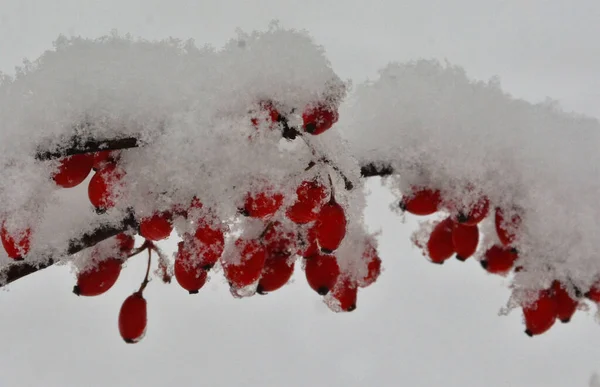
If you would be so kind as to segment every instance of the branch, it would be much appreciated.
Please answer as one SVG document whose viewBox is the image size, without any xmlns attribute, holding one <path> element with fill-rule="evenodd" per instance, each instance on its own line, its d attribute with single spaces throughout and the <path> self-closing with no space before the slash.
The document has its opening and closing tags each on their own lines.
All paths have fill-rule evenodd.
<svg viewBox="0 0 600 387">
<path fill-rule="evenodd" d="M 369 177 L 378 176 L 388 176 L 394 173 L 394 169 L 389 164 L 383 163 L 378 163 L 373 162 L 361 165 L 361 176 L 365 178 Z"/>
<path fill-rule="evenodd" d="M 115 236 L 125 231 L 130 228 L 137 228 L 137 224 L 133 212 L 130 212 L 119 225 L 103 225 L 92 231 L 84 234 L 78 238 L 70 240 L 64 254 L 71 255 L 93 246 L 107 239 Z M 51 266 L 57 262 L 53 257 L 49 257 L 47 261 L 43 263 L 30 263 L 25 261 L 21 261 L 9 264 L 0 270 L 0 288 L 21 278 Z"/>
<path fill-rule="evenodd" d="M 77 137 L 73 137 L 68 143 L 67 148 L 57 151 L 38 151 L 35 157 L 38 160 L 48 160 L 78 154 L 82 154 L 108 150 L 114 150 L 134 148 L 141 146 L 140 140 L 135 137 L 127 137 L 118 139 L 104 140 L 88 140 L 84 142 L 78 142 Z"/>
</svg>

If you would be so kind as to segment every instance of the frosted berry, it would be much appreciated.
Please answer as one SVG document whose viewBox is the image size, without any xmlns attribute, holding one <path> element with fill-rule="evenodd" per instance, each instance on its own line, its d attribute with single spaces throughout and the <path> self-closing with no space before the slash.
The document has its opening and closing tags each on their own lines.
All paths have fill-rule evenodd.
<svg viewBox="0 0 600 387">
<path fill-rule="evenodd" d="M 119 151 L 109 150 L 103 150 L 105 151 L 100 151 L 93 154 L 93 169 L 97 171 L 98 170 L 102 169 L 111 163 L 115 163 L 117 159 L 121 156 Z"/>
<path fill-rule="evenodd" d="M 115 237 L 117 242 L 118 247 L 120 251 L 126 254 L 130 253 L 133 249 L 135 245 L 135 238 L 131 235 L 124 233 L 120 233 Z"/>
<path fill-rule="evenodd" d="M 337 249 L 346 235 L 346 228 L 347 222 L 344 210 L 341 205 L 332 199 L 324 205 L 319 212 L 315 227 L 316 240 L 320 247 L 322 252 L 331 253 Z"/>
<path fill-rule="evenodd" d="M 0 233 L 2 244 L 8 256 L 14 260 L 21 260 L 29 253 L 30 249 L 31 229 L 29 228 L 10 234 L 6 229 L 3 222 Z"/>
<path fill-rule="evenodd" d="M 279 254 L 290 255 L 296 252 L 295 240 L 294 233 L 287 231 L 279 221 L 277 221 L 272 223 L 266 231 L 263 237 L 263 242 L 269 254 Z"/>
<path fill-rule="evenodd" d="M 330 129 L 339 119 L 338 112 L 332 107 L 326 106 L 322 104 L 307 107 L 302 115 L 304 132 L 314 135 L 318 135 Z"/>
<path fill-rule="evenodd" d="M 233 287 L 241 288 L 252 284 L 258 280 L 264 267 L 267 255 L 264 246 L 257 240 L 238 239 L 235 243 L 236 248 L 239 253 L 239 262 L 223 262 L 223 268 L 226 279 L 230 282 Z"/>
<path fill-rule="evenodd" d="M 156 213 L 150 217 L 142 219 L 140 223 L 139 230 L 141 236 L 145 238 L 153 241 L 157 241 L 165 239 L 169 237 L 173 229 L 173 226 L 171 220 L 171 215 L 168 213 Z"/>
<path fill-rule="evenodd" d="M 600 280 L 593 285 L 587 293 L 585 293 L 585 297 L 596 303 L 600 303 Z"/>
<path fill-rule="evenodd" d="M 544 290 L 539 293 L 535 302 L 534 301 L 531 305 L 523 306 L 523 311 L 526 328 L 525 333 L 529 336 L 539 335 L 550 329 L 555 322 L 557 315 L 557 305 L 550 291 Z"/>
<path fill-rule="evenodd" d="M 467 212 L 459 212 L 456 218 L 457 222 L 465 225 L 474 226 L 481 222 L 488 215 L 489 211 L 489 202 L 488 198 L 484 196 L 479 199 Z"/>
<path fill-rule="evenodd" d="M 141 292 L 135 292 L 125 300 L 121 307 L 118 319 L 118 323 L 120 334 L 123 339 L 126 343 L 137 343 L 143 338 L 146 331 L 147 323 L 147 304 Z"/>
<path fill-rule="evenodd" d="M 288 218 L 297 224 L 305 224 L 316 220 L 318 216 L 318 211 L 324 203 L 327 196 L 327 188 L 316 181 L 303 181 L 296 191 L 297 195 L 297 201 L 287 209 L 286 214 Z"/>
<path fill-rule="evenodd" d="M 61 159 L 59 169 L 58 167 L 58 172 L 53 175 L 53 179 L 57 185 L 65 188 L 69 188 L 77 186 L 85 180 L 91 171 L 93 162 L 93 156 L 90 154 L 75 154 L 77 155 L 68 156 Z"/>
<path fill-rule="evenodd" d="M 482 267 L 489 273 L 498 274 L 502 275 L 508 273 L 513 267 L 515 262 L 518 258 L 518 254 L 513 249 L 504 246 L 494 245 L 487 250 L 483 259 L 481 262 Z"/>
<path fill-rule="evenodd" d="M 316 254 L 311 257 L 306 259 L 305 273 L 307 281 L 310 287 L 320 295 L 325 295 L 331 291 L 336 284 L 340 271 L 335 255 Z"/>
<path fill-rule="evenodd" d="M 427 243 L 427 249 L 430 260 L 434 263 L 441 264 L 446 260 L 451 257 L 454 252 L 454 247 L 452 237 L 453 227 L 454 221 L 449 217 L 436 224 L 431 233 Z"/>
<path fill-rule="evenodd" d="M 274 129 L 279 119 L 280 114 L 279 113 L 271 101 L 264 101 L 260 103 L 261 117 L 252 117 L 251 121 L 253 125 L 258 130 L 262 124 L 266 124 L 269 129 Z M 262 117 L 263 114 L 266 115 L 266 119 Z"/>
<path fill-rule="evenodd" d="M 277 290 L 285 285 L 290 279 L 294 270 L 294 260 L 290 260 L 290 256 L 286 254 L 269 254 L 268 258 L 267 258 L 257 287 L 257 291 L 259 294 L 263 294 Z"/>
<path fill-rule="evenodd" d="M 512 215 L 510 219 L 505 219 L 504 211 L 497 207 L 495 215 L 495 225 L 497 234 L 500 241 L 503 245 L 507 246 L 511 246 L 513 244 L 519 225 L 520 227 L 521 220 L 520 216 L 517 214 Z"/>
<path fill-rule="evenodd" d="M 441 201 L 441 196 L 440 191 L 426 188 L 425 188 L 414 191 L 411 195 L 403 197 L 400 203 L 400 208 L 404 211 L 406 211 L 412 214 L 421 216 L 430 215 L 438 211 Z"/>
<path fill-rule="evenodd" d="M 464 261 L 475 253 L 479 242 L 479 229 L 477 225 L 473 226 L 467 225 L 464 223 L 453 223 L 452 239 L 454 250 L 456 253 L 456 258 L 462 261 Z"/>
<path fill-rule="evenodd" d="M 97 171 L 91 179 L 88 188 L 88 195 L 91 203 L 99 210 L 106 210 L 115 206 L 116 202 L 119 198 L 119 189 L 125 173 L 123 169 L 114 164 L 110 164 L 105 167 Z"/>
<path fill-rule="evenodd" d="M 206 223 L 205 221 L 201 220 L 197 229 L 194 235 L 195 239 L 200 243 L 197 244 L 198 254 L 202 257 L 203 267 L 206 268 L 211 268 L 218 260 L 222 256 L 224 249 L 224 235 L 223 231 Z"/>
<path fill-rule="evenodd" d="M 378 278 L 381 272 L 381 260 L 377 254 L 377 250 L 375 248 L 371 243 L 367 243 L 365 250 L 362 256 L 367 265 L 367 273 L 363 277 L 358 280 L 358 285 L 363 288 L 368 286 L 374 283 Z"/>
<path fill-rule="evenodd" d="M 275 214 L 283 202 L 283 194 L 276 192 L 262 192 L 252 195 L 247 195 L 244 206 L 244 214 L 254 218 L 266 218 Z"/>
<path fill-rule="evenodd" d="M 570 296 L 565 287 L 561 282 L 557 281 L 553 281 L 551 289 L 557 308 L 557 316 L 560 321 L 564 323 L 568 323 L 570 321 L 576 310 L 578 305 L 578 301 Z"/>
<path fill-rule="evenodd" d="M 73 289 L 73 293 L 79 296 L 95 296 L 103 294 L 111 288 L 116 282 L 119 277 L 121 271 L 122 261 L 115 258 L 109 258 L 100 262 L 96 265 L 80 272 L 77 276 L 77 283 Z"/>
<path fill-rule="evenodd" d="M 205 285 L 207 278 L 207 271 L 202 268 L 202 260 L 195 255 L 193 249 L 191 252 L 183 241 L 178 243 L 178 251 L 175 259 L 174 268 L 174 272 L 176 279 L 180 286 L 186 290 L 191 294 L 196 294 Z"/>
<path fill-rule="evenodd" d="M 335 312 L 350 312 L 356 309 L 358 286 L 348 278 L 344 278 L 337 283 L 334 287 L 330 298 L 326 304 Z"/>
</svg>

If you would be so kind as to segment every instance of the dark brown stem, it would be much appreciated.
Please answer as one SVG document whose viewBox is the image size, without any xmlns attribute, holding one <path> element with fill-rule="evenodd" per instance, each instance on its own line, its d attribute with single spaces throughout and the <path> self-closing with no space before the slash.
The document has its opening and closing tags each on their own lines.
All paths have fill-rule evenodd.
<svg viewBox="0 0 600 387">
<path fill-rule="evenodd" d="M 108 150 L 114 150 L 134 148 L 141 146 L 141 142 L 136 137 L 127 137 L 118 139 L 102 140 L 89 140 L 82 142 L 78 141 L 77 137 L 75 137 L 66 143 L 68 144 L 66 148 L 56 151 L 47 151 L 39 150 L 35 156 L 37 160 L 47 160 L 54 159 L 77 154 L 82 154 Z"/>
<path fill-rule="evenodd" d="M 383 163 L 368 163 L 361 166 L 361 176 L 365 178 L 369 177 L 378 176 L 388 176 L 394 173 L 394 169 L 389 164 Z"/>
<path fill-rule="evenodd" d="M 149 277 L 150 269 L 151 265 L 152 251 L 152 247 L 149 246 L 147 249 L 148 251 L 148 259 L 146 272 L 145 277 L 137 293 L 142 294 L 149 282 L 150 282 Z"/>
</svg>

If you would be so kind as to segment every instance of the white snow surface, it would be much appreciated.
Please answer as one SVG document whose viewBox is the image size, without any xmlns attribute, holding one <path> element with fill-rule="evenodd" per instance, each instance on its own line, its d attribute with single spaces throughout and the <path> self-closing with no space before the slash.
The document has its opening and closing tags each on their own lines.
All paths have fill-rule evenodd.
<svg viewBox="0 0 600 387">
<path fill-rule="evenodd" d="M 588 289 L 600 273 L 600 221 L 600 180 L 596 148 L 600 138 L 598 120 L 562 111 L 553 101 L 536 105 L 514 98 L 502 91 L 497 81 L 471 81 L 460 67 L 424 60 L 386 66 L 374 80 L 360 85 L 347 97 L 350 84 L 337 77 L 323 51 L 304 31 L 287 30 L 273 24 L 267 31 L 239 34 L 222 48 L 198 47 L 191 41 L 148 41 L 115 34 L 97 39 L 59 38 L 52 49 L 33 62 L 25 62 L 14 78 L 3 76 L 0 88 L 0 196 L 2 216 L 10 229 L 34 224 L 33 250 L 27 260 L 44 260 L 43 250 L 63 248 L 67 240 L 105 220 L 118 220 L 129 206 L 140 216 L 172 208 L 175 203 L 188 203 L 195 195 L 223 221 L 233 225 L 246 194 L 265 188 L 264 182 L 285 194 L 287 204 L 294 202 L 296 186 L 303 180 L 317 175 L 325 184 L 329 173 L 334 180 L 337 200 L 346 208 L 349 220 L 348 233 L 337 255 L 343 270 L 361 274 L 367 269 L 359 264 L 362 244 L 367 237 L 362 216 L 366 192 L 359 176 L 359 165 L 374 161 L 392 164 L 396 174 L 384 180 L 398 194 L 416 183 L 441 189 L 446 200 L 469 205 L 485 193 L 493 206 L 523 208 L 523 226 L 516 242 L 525 271 L 516 274 L 513 281 L 518 287 L 535 289 L 547 286 L 552 279 L 569 279 L 581 289 Z M 115 209 L 102 216 L 95 215 L 86 195 L 86 183 L 74 189 L 58 189 L 49 177 L 58 163 L 34 160 L 37 149 L 56 150 L 72 135 L 98 139 L 136 135 L 146 146 L 123 152 L 126 193 Z M 333 95 L 335 103 L 344 100 L 340 107 L 340 121 L 330 131 L 318 136 L 306 136 L 313 148 L 333 161 L 355 184 L 355 190 L 345 191 L 340 176 L 327 165 L 319 165 L 307 172 L 303 170 L 314 157 L 302 138 L 287 143 L 278 131 L 262 127 L 257 131 L 250 122 L 262 100 L 270 100 L 297 126 L 303 108 Z M 485 232 L 484 246 L 495 242 L 494 232 Z M 2 251 L 2 263 L 10 262 Z"/>
</svg>

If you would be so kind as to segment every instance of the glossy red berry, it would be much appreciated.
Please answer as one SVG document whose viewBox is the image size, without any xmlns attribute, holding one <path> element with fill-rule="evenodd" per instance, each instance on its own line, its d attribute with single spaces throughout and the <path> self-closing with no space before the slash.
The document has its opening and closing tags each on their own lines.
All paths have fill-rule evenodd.
<svg viewBox="0 0 600 387">
<path fill-rule="evenodd" d="M 318 215 L 315 225 L 316 240 L 320 247 L 322 252 L 331 253 L 337 249 L 346 235 L 346 231 L 347 221 L 343 207 L 332 199 L 322 207 Z"/>
<path fill-rule="evenodd" d="M 490 273 L 503 275 L 509 272 L 513 267 L 515 262 L 518 258 L 518 254 L 509 247 L 494 245 L 486 251 L 484 258 L 481 262 L 482 267 L 488 272 Z"/>
<path fill-rule="evenodd" d="M 526 328 L 525 333 L 529 336 L 539 335 L 551 328 L 555 321 L 557 316 L 557 305 L 550 291 L 546 290 L 539 292 L 536 301 L 529 305 L 523 306 L 523 311 Z"/>
<path fill-rule="evenodd" d="M 297 201 L 292 206 L 287 209 L 286 214 L 288 218 L 297 224 L 305 224 L 316 220 L 318 216 L 318 212 L 326 199 L 328 194 L 326 187 L 316 181 L 303 181 L 296 191 L 297 195 Z"/>
<path fill-rule="evenodd" d="M 195 239 L 199 242 L 197 245 L 197 253 L 202 257 L 203 267 L 208 268 L 213 267 L 222 255 L 224 250 L 224 234 L 222 230 L 210 225 L 206 221 L 201 220 L 197 229 L 194 235 Z"/>
<path fill-rule="evenodd" d="M 121 307 L 118 320 L 120 335 L 126 343 L 137 343 L 143 338 L 146 331 L 147 323 L 147 304 L 141 292 L 135 292 L 125 300 Z"/>
<path fill-rule="evenodd" d="M 193 249 L 189 249 L 183 241 L 178 243 L 178 251 L 175 259 L 174 268 L 174 272 L 176 279 L 180 286 L 186 290 L 191 294 L 196 294 L 205 285 L 207 278 L 207 271 L 202 268 L 203 262 L 195 253 Z"/>
<path fill-rule="evenodd" d="M 14 260 L 21 260 L 29 253 L 30 249 L 31 229 L 29 228 L 10 234 L 6 229 L 3 222 L 0 233 L 2 244 L 8 256 Z"/>
<path fill-rule="evenodd" d="M 470 226 L 463 223 L 454 223 L 452 233 L 452 239 L 454 250 L 456 253 L 456 258 L 462 261 L 464 261 L 475 253 L 479 242 L 479 229 L 477 225 L 473 226 Z"/>
<path fill-rule="evenodd" d="M 410 195 L 403 197 L 400 203 L 400 208 L 404 211 L 406 211 L 412 214 L 421 216 L 430 215 L 438 211 L 441 201 L 441 195 L 440 191 L 426 188 L 418 189 Z"/>
<path fill-rule="evenodd" d="M 257 291 L 259 294 L 263 294 L 274 291 L 284 286 L 290 279 L 294 270 L 294 260 L 289 258 L 291 256 L 284 254 L 269 254 L 268 258 L 267 258 L 257 287 Z"/>
<path fill-rule="evenodd" d="M 510 219 L 505 219 L 504 211 L 497 207 L 495 215 L 495 225 L 497 234 L 500 241 L 503 245 L 507 246 L 511 246 L 515 239 L 516 234 L 521 222 L 521 217 L 517 214 L 512 215 Z"/>
<path fill-rule="evenodd" d="M 57 185 L 65 188 L 69 188 L 77 186 L 85 180 L 91 171 L 93 162 L 93 156 L 89 154 L 75 154 L 77 155 L 68 156 L 61 159 L 61 163 L 59 167 L 58 172 L 53 175 L 53 179 Z"/>
<path fill-rule="evenodd" d="M 124 233 L 120 233 L 115 237 L 117 242 L 118 247 L 120 251 L 127 254 L 131 252 L 133 249 L 135 245 L 135 238 L 131 235 Z"/>
<path fill-rule="evenodd" d="M 356 309 L 358 287 L 357 284 L 347 278 L 344 278 L 335 285 L 331 293 L 331 297 L 327 304 L 330 308 L 332 310 L 336 312 L 350 312 Z"/>
<path fill-rule="evenodd" d="M 373 245 L 368 242 L 362 256 L 363 260 L 367 263 L 367 273 L 361 278 L 359 278 L 358 283 L 359 286 L 364 288 L 374 283 L 378 278 L 381 272 L 381 260 L 377 254 L 377 250 L 373 246 Z"/>
<path fill-rule="evenodd" d="M 156 213 L 150 217 L 142 219 L 140 223 L 139 230 L 141 236 L 145 238 L 153 241 L 157 241 L 165 239 L 169 237 L 173 229 L 173 226 L 171 220 L 171 215 L 168 213 Z"/>
<path fill-rule="evenodd" d="M 250 285 L 258 280 L 264 267 L 267 255 L 264 246 L 257 240 L 238 239 L 235 243 L 236 248 L 239 253 L 238 262 L 223 262 L 224 275 L 233 287 L 241 288 Z"/>
<path fill-rule="evenodd" d="M 304 131 L 310 134 L 315 135 L 321 134 L 329 129 L 337 122 L 339 117 L 337 110 L 332 107 L 326 106 L 322 104 L 319 104 L 315 106 L 310 106 L 302 113 Z"/>
<path fill-rule="evenodd" d="M 476 225 L 486 218 L 489 212 L 489 202 L 488 198 L 484 196 L 479 199 L 467 212 L 459 212 L 456 218 L 457 222 L 465 225 L 472 226 Z"/>
<path fill-rule="evenodd" d="M 441 264 L 446 260 L 451 257 L 454 252 L 454 247 L 452 238 L 453 226 L 454 223 L 450 217 L 448 217 L 435 225 L 431 233 L 427 243 L 427 249 L 431 262 Z"/>
<path fill-rule="evenodd" d="M 263 241 L 267 251 L 270 254 L 279 254 L 290 255 L 296 253 L 295 238 L 294 233 L 285 229 L 281 222 L 277 221 L 270 225 L 264 234 Z"/>
<path fill-rule="evenodd" d="M 275 214 L 283 202 L 283 194 L 276 192 L 262 192 L 252 195 L 249 194 L 246 198 L 244 208 L 244 213 L 248 216 L 255 218 L 266 218 Z"/>
<path fill-rule="evenodd" d="M 125 174 L 123 169 L 114 164 L 108 164 L 107 166 L 97 171 L 91 179 L 88 188 L 88 195 L 91 202 L 97 209 L 104 210 L 114 207 L 119 197 L 119 189 L 121 185 L 121 181 Z"/>
<path fill-rule="evenodd" d="M 558 281 L 554 281 L 551 288 L 553 295 L 557 308 L 557 316 L 560 321 L 564 323 L 568 323 L 570 321 L 576 310 L 578 305 L 578 301 L 570 296 L 566 289 L 564 285 Z"/>
<path fill-rule="evenodd" d="M 320 295 L 325 295 L 331 291 L 335 285 L 339 276 L 340 272 L 336 257 L 332 255 L 327 255 L 318 253 L 306 259 L 305 273 L 307 281 L 310 287 Z"/>
<path fill-rule="evenodd" d="M 73 289 L 73 293 L 79 296 L 95 296 L 100 295 L 108 291 L 116 282 L 121 272 L 122 260 L 114 258 L 109 258 L 100 262 L 96 265 L 80 272 L 77 276 L 77 283 Z"/>
</svg>

